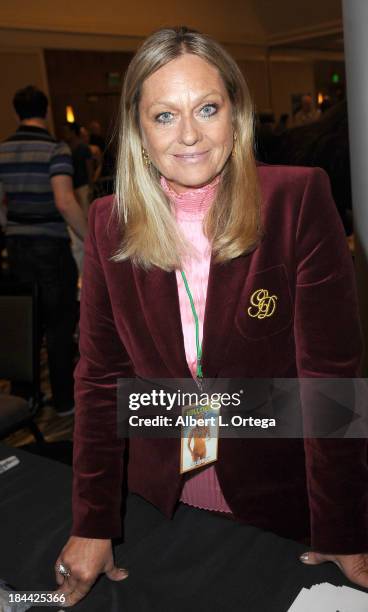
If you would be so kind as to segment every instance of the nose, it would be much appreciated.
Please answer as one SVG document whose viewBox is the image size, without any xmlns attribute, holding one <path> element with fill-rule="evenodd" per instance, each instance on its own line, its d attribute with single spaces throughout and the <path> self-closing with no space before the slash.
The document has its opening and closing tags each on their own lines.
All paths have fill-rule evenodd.
<svg viewBox="0 0 368 612">
<path fill-rule="evenodd" d="M 185 144 L 187 146 L 191 146 L 197 143 L 201 139 L 201 135 L 199 127 L 194 117 L 190 116 L 183 117 L 181 118 L 180 131 L 179 138 L 181 143 Z"/>
</svg>

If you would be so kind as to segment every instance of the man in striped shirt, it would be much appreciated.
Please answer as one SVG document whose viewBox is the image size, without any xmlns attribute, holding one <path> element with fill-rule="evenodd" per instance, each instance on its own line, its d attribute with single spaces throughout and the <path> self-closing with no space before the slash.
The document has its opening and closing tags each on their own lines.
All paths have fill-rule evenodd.
<svg viewBox="0 0 368 612">
<path fill-rule="evenodd" d="M 73 168 L 71 154 L 67 145 L 56 141 L 47 131 L 46 122 L 48 100 L 43 92 L 30 85 L 16 93 L 12 103 L 21 123 L 16 132 L 0 144 L 0 179 L 5 197 L 7 220 L 5 232 L 11 277 L 21 282 L 37 282 L 40 289 L 42 328 L 46 336 L 50 378 L 54 407 L 60 416 L 72 413 L 74 408 L 73 383 L 73 334 L 77 316 L 76 303 L 77 271 L 71 252 L 67 223 L 82 240 L 87 232 L 87 222 L 74 196 L 72 182 Z"/>
</svg>

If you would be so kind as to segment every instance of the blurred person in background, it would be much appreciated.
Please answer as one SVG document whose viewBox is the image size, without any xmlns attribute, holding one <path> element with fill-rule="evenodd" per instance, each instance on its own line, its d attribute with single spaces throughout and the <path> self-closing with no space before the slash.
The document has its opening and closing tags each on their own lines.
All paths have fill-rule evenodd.
<svg viewBox="0 0 368 612">
<path fill-rule="evenodd" d="M 333 102 L 329 96 L 324 96 L 324 97 L 319 107 L 322 115 L 328 111 L 328 110 L 334 106 Z"/>
<path fill-rule="evenodd" d="M 310 94 L 306 94 L 302 96 L 301 103 L 301 108 L 295 113 L 293 121 L 293 125 L 296 126 L 304 125 L 318 121 L 321 115 L 321 111 L 314 108 L 312 96 Z"/>
<path fill-rule="evenodd" d="M 274 151 L 278 144 L 278 139 L 274 132 L 275 122 L 275 118 L 273 112 L 264 112 L 258 114 L 255 130 L 255 152 L 257 160 L 266 163 L 271 163 L 274 156 Z"/>
<path fill-rule="evenodd" d="M 73 185 L 75 196 L 87 220 L 93 188 L 94 164 L 92 154 L 89 146 L 82 141 L 79 124 L 69 122 L 64 125 L 63 135 L 65 140 L 71 148 L 74 172 L 73 177 Z M 83 263 L 83 242 L 75 233 L 71 228 L 70 230 L 72 245 L 72 251 L 78 267 L 79 274 L 81 275 Z"/>
<path fill-rule="evenodd" d="M 99 147 L 102 153 L 104 153 L 106 148 L 106 141 L 102 133 L 102 128 L 100 122 L 96 120 L 92 120 L 89 125 L 90 144 L 95 145 Z"/>
<path fill-rule="evenodd" d="M 272 159 L 272 163 L 303 166 L 320 167 L 326 171 L 330 179 L 333 197 L 345 229 L 346 236 L 352 235 L 353 229 L 351 179 L 347 104 L 345 99 L 334 105 L 322 115 L 319 121 L 288 130 L 282 134 L 274 151 Z"/>
<path fill-rule="evenodd" d="M 90 150 L 92 155 L 93 167 L 93 176 L 92 180 L 93 186 L 100 176 L 101 172 L 103 159 L 103 155 L 100 147 L 94 144 L 90 144 L 90 135 L 89 131 L 85 126 L 81 125 L 80 128 L 80 136 L 83 143 L 88 146 Z"/>
<path fill-rule="evenodd" d="M 74 170 L 73 179 L 73 186 L 76 197 L 86 217 L 88 216 L 88 212 L 90 201 L 91 189 L 92 191 L 94 173 L 92 152 L 89 146 L 83 140 L 81 136 L 81 129 L 78 123 L 66 123 L 64 127 L 64 138 L 71 150 Z"/>
<path fill-rule="evenodd" d="M 289 115 L 288 113 L 285 113 L 281 114 L 278 122 L 274 129 L 274 133 L 275 135 L 279 135 L 283 133 L 288 129 L 289 125 Z"/>
<path fill-rule="evenodd" d="M 76 322 L 76 304 L 77 270 L 70 248 L 70 242 L 67 226 L 68 224 L 83 241 L 87 231 L 86 219 L 74 195 L 72 179 L 73 175 L 73 165 L 70 149 L 65 143 L 57 142 L 47 130 L 47 115 L 48 101 L 46 95 L 36 87 L 29 86 L 16 92 L 13 103 L 19 122 L 19 128 L 0 145 L 0 179 L 7 201 L 6 244 L 10 274 L 15 281 L 38 283 L 40 290 L 41 312 L 41 328 L 45 331 L 53 404 L 59 416 L 70 414 L 74 411 L 73 372 L 73 334 Z"/>
<path fill-rule="evenodd" d="M 90 140 L 90 144 L 100 149 L 102 160 L 99 170 L 98 178 L 96 175 L 94 197 L 103 197 L 101 196 L 112 194 L 114 186 L 113 176 L 115 164 L 115 154 L 113 148 L 112 140 L 107 141 L 106 137 L 104 136 L 100 122 L 94 119 L 89 125 Z"/>
</svg>

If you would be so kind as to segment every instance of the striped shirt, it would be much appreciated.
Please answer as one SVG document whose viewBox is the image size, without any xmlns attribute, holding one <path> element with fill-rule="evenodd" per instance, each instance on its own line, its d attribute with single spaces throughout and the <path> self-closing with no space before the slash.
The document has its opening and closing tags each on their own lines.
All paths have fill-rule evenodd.
<svg viewBox="0 0 368 612">
<path fill-rule="evenodd" d="M 51 182 L 51 178 L 58 175 L 73 175 L 73 167 L 70 149 L 65 143 L 56 141 L 45 129 L 35 126 L 21 125 L 15 133 L 0 144 L 0 179 L 5 196 L 7 212 L 6 235 L 19 235 L 36 236 L 45 235 L 69 239 L 66 223 L 56 207 Z"/>
</svg>

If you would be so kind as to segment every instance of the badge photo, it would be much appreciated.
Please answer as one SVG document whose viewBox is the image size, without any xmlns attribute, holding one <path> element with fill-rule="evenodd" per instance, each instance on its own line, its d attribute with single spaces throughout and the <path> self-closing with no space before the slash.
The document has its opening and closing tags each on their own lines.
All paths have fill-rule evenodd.
<svg viewBox="0 0 368 612">
<path fill-rule="evenodd" d="M 218 446 L 219 408 L 214 408 L 210 403 L 202 406 L 197 404 L 184 406 L 182 410 L 181 423 L 180 473 L 182 474 L 199 468 L 205 465 L 215 462 L 218 456 Z"/>
</svg>

